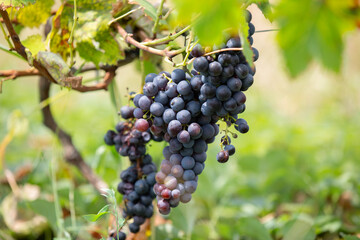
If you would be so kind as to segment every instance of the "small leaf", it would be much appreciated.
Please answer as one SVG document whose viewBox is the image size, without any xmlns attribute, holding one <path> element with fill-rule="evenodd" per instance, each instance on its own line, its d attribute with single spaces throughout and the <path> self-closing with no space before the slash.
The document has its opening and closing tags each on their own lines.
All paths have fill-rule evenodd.
<svg viewBox="0 0 360 240">
<path fill-rule="evenodd" d="M 17 8 L 21 8 L 29 4 L 33 4 L 37 1 L 35 0 L 1 0 L 0 3 L 0 10 L 1 8 L 4 12 L 7 8 L 13 7 Z"/>
<path fill-rule="evenodd" d="M 103 207 L 103 208 L 99 210 L 98 214 L 105 212 L 107 212 L 109 208 L 110 204 L 108 204 Z"/>
<path fill-rule="evenodd" d="M 45 45 L 43 41 L 42 40 L 42 36 L 39 34 L 35 34 L 37 35 L 32 35 L 30 36 L 26 39 L 22 41 L 23 45 L 30 50 L 30 51 L 33 57 L 34 56 L 40 51 L 45 51 Z"/>
<path fill-rule="evenodd" d="M 157 10 L 151 3 L 146 0 L 130 0 L 129 3 L 130 4 L 137 4 L 143 7 L 144 7 L 144 12 L 153 20 L 155 20 L 157 16 Z"/>
<path fill-rule="evenodd" d="M 84 218 L 88 221 L 92 222 L 96 222 L 97 221 L 107 214 L 111 212 L 103 212 L 98 214 L 93 214 L 83 215 L 83 219 Z"/>
<path fill-rule="evenodd" d="M 60 55 L 51 52 L 40 51 L 37 55 L 37 59 L 48 71 L 53 78 L 58 81 L 59 80 L 63 80 L 69 75 L 70 71 L 70 69 L 63 59 L 62 59 Z"/>
<path fill-rule="evenodd" d="M 51 0 L 37 0 L 35 4 L 27 6 L 22 9 L 19 10 L 17 17 L 18 21 L 24 26 L 29 27 L 37 27 L 39 26 L 47 20 L 51 15 L 51 8 L 55 1 Z"/>
</svg>

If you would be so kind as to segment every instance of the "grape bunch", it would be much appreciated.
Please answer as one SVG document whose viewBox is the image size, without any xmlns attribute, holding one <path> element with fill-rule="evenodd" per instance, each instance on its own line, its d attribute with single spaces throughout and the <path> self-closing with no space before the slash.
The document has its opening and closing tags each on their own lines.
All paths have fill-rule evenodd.
<svg viewBox="0 0 360 240">
<path fill-rule="evenodd" d="M 122 215 L 128 219 L 133 218 L 133 222 L 129 226 L 130 232 L 137 233 L 145 220 L 153 215 L 153 209 L 152 202 L 156 196 L 153 191 L 153 187 L 156 182 L 155 180 L 155 176 L 157 169 L 156 165 L 153 163 L 150 155 L 146 153 L 146 149 L 145 145 L 152 139 L 152 134 L 148 131 L 140 131 L 135 128 L 133 113 L 134 109 L 135 108 L 126 106 L 121 108 L 120 112 L 123 118 L 128 121 L 119 122 L 116 126 L 116 132 L 111 130 L 107 132 L 104 138 L 106 144 L 115 146 L 120 155 L 129 157 L 131 164 L 129 168 L 121 172 L 120 177 L 122 181 L 118 184 L 118 190 L 124 197 L 125 206 Z M 117 236 L 119 240 L 127 238 L 124 232 L 119 232 Z"/>
<path fill-rule="evenodd" d="M 216 157 L 218 162 L 223 163 L 228 161 L 229 157 L 235 153 L 235 148 L 231 143 L 231 137 L 236 138 L 237 134 L 227 129 L 233 125 L 239 133 L 245 133 L 250 130 L 246 120 L 237 116 L 245 111 L 246 97 L 244 93 L 251 87 L 254 81 L 255 67 L 251 67 L 247 62 L 241 50 L 242 42 L 239 36 L 233 36 L 221 47 L 212 52 L 198 44 L 192 49 L 190 56 L 194 69 L 188 73 L 181 69 L 175 69 L 171 74 L 167 72 L 151 73 L 146 76 L 142 92 L 131 97 L 136 108 L 126 107 L 120 111 L 124 118 L 137 118 L 131 127 L 133 135 L 140 136 L 157 141 L 165 141 L 169 143 L 163 150 L 164 159 L 161 163 L 160 171 L 156 173 L 152 172 L 147 175 L 145 179 L 141 179 L 143 184 L 153 185 L 153 193 L 145 193 L 157 197 L 157 206 L 161 214 L 169 214 L 171 208 L 178 206 L 180 202 L 185 203 L 189 202 L 197 188 L 199 175 L 204 171 L 207 154 L 208 144 L 212 143 L 220 132 L 225 134 L 221 137 L 221 150 Z M 144 163 L 146 148 L 141 146 L 142 141 L 123 144 L 123 139 L 117 143 L 113 140 L 119 153 L 124 156 L 128 156 L 134 165 L 140 155 Z M 136 189 L 135 177 L 122 177 L 123 182 L 122 186 L 129 186 L 129 189 L 119 189 L 131 203 L 131 193 L 135 191 L 138 197 L 140 195 Z M 249 26 L 249 36 L 247 40 L 252 46 L 255 28 L 251 21 L 251 13 L 247 12 L 247 19 Z M 252 48 L 254 61 L 258 60 L 259 54 L 256 48 Z M 126 170 L 126 176 L 134 174 L 135 165 Z M 220 131 L 218 123 L 221 119 L 226 125 L 226 129 Z M 128 204 L 132 210 L 136 204 Z M 127 135 L 121 134 L 125 140 Z M 147 180 L 151 175 L 150 184 Z"/>
</svg>

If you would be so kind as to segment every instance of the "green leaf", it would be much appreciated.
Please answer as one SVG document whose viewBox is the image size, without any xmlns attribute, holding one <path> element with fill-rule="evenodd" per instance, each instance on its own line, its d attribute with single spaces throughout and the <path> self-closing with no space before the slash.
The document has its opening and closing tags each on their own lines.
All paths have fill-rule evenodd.
<svg viewBox="0 0 360 240">
<path fill-rule="evenodd" d="M 87 221 L 94 222 L 98 221 L 100 219 L 107 214 L 111 212 L 101 212 L 103 213 L 93 214 L 83 215 L 83 218 L 87 220 Z"/>
<path fill-rule="evenodd" d="M 45 217 L 47 217 L 46 218 L 51 226 L 54 230 L 57 229 L 57 221 L 55 211 L 55 206 L 54 202 L 50 202 L 45 200 L 39 199 L 36 200 L 31 202 L 28 202 L 30 208 L 35 212 Z"/>
<path fill-rule="evenodd" d="M 31 54 L 34 56 L 40 51 L 45 51 L 45 45 L 43 41 L 42 40 L 42 36 L 39 34 L 35 34 L 37 35 L 32 35 L 30 36 L 26 39 L 22 41 L 23 45 L 30 50 Z"/>
<path fill-rule="evenodd" d="M 250 45 L 249 41 L 247 41 L 249 27 L 246 21 L 245 22 L 245 18 L 241 18 L 240 20 L 241 22 L 240 27 L 241 25 L 240 30 L 241 42 L 243 50 L 243 53 L 247 61 L 251 67 L 254 65 L 253 62 L 253 52 Z"/>
<path fill-rule="evenodd" d="M 306 68 L 313 59 L 317 59 L 327 68 L 339 73 L 342 60 L 342 54 L 344 46 L 343 39 L 344 33 L 355 28 L 354 22 L 347 18 L 345 13 L 350 7 L 345 4 L 346 1 L 319 1 L 305 0 L 303 1 L 281 1 L 277 7 L 275 15 L 277 18 L 280 28 L 277 37 L 281 49 L 285 58 L 285 61 L 291 75 L 296 76 L 306 69 Z"/>
<path fill-rule="evenodd" d="M 151 3 L 146 0 L 130 0 L 129 3 L 132 4 L 137 4 L 143 7 L 144 7 L 144 11 L 147 16 L 148 16 L 153 20 L 155 20 L 157 16 L 157 10 Z"/>
<path fill-rule="evenodd" d="M 284 235 L 283 239 L 286 240 L 315 240 L 316 238 L 316 234 L 314 229 L 313 228 L 313 220 L 305 215 L 303 215 L 287 222 L 280 232 Z"/>
<path fill-rule="evenodd" d="M 257 240 L 270 240 L 272 239 L 269 233 L 265 227 L 260 223 L 258 219 L 251 217 L 247 217 L 249 218 L 241 218 L 238 223 L 237 225 L 239 229 L 240 234 L 244 236 L 251 237 Z"/>
<path fill-rule="evenodd" d="M 68 66 L 64 61 L 58 54 L 51 52 L 40 51 L 37 55 L 37 59 L 41 64 L 43 66 L 47 69 L 51 76 L 56 80 L 63 80 L 68 76 L 70 72 L 70 68 Z"/>
<path fill-rule="evenodd" d="M 238 29 L 242 27 L 240 23 L 243 23 L 245 18 L 244 13 L 244 1 L 226 0 L 219 1 L 217 0 L 199 0 L 195 1 L 191 0 L 173 0 L 177 11 L 176 23 L 184 25 L 193 24 L 195 34 L 203 45 L 207 45 L 220 44 L 224 39 L 224 32 L 225 28 L 231 34 L 237 34 Z"/>
<path fill-rule="evenodd" d="M 0 0 L 0 7 L 2 10 L 6 10 L 8 8 L 13 7 L 17 8 L 21 8 L 29 4 L 33 4 L 37 1 L 35 0 Z"/>
<path fill-rule="evenodd" d="M 271 7 L 271 6 L 268 0 L 265 0 L 261 2 L 257 2 L 256 4 L 261 11 L 265 17 L 266 18 L 272 22 L 274 20 L 273 13 Z"/>
<path fill-rule="evenodd" d="M 51 0 L 37 0 L 35 4 L 27 6 L 22 9 L 19 10 L 17 17 L 18 21 L 24 26 L 29 27 L 37 27 L 39 26 L 47 20 L 51 15 L 51 8 L 55 1 Z"/>
</svg>

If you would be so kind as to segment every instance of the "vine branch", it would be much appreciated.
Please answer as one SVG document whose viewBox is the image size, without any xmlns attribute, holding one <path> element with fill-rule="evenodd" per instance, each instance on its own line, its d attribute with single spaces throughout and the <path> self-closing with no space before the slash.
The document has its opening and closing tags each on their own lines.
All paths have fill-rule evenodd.
<svg viewBox="0 0 360 240">
<path fill-rule="evenodd" d="M 24 45 L 21 43 L 20 39 L 13 26 L 10 19 L 8 14 L 7 11 L 0 10 L 0 13 L 3 19 L 4 23 L 6 27 L 14 45 L 15 51 L 19 54 L 25 59 L 28 60 Z M 47 69 L 42 66 L 38 61 L 34 59 L 33 64 L 36 69 L 38 69 L 42 76 L 43 76 L 47 79 L 52 82 L 57 83 L 57 81 L 48 73 Z"/>
<path fill-rule="evenodd" d="M 184 51 L 185 49 L 174 50 L 170 51 L 167 49 L 161 50 L 154 48 L 146 46 L 136 40 L 120 26 L 121 25 L 115 22 L 114 25 L 119 34 L 124 38 L 124 41 L 138 48 L 153 54 L 165 57 L 172 58 L 177 55 Z"/>
<path fill-rule="evenodd" d="M 63 147 L 64 151 L 64 157 L 67 162 L 77 167 L 84 177 L 93 185 L 95 189 L 101 193 L 105 193 L 101 189 L 108 188 L 107 184 L 97 176 L 92 170 L 90 166 L 86 163 L 78 150 L 77 150 L 72 141 L 71 136 L 58 126 L 53 116 L 49 105 L 43 108 L 42 107 L 43 124 L 53 132 L 59 139 Z M 51 83 L 41 75 L 39 82 L 40 102 L 46 100 L 50 95 L 50 89 Z"/>
</svg>

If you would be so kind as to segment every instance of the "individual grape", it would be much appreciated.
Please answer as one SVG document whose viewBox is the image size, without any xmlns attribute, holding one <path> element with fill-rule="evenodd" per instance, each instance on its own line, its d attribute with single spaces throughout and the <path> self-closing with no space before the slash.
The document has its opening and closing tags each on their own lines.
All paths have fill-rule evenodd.
<svg viewBox="0 0 360 240">
<path fill-rule="evenodd" d="M 161 197 L 165 199 L 170 199 L 171 197 L 171 190 L 167 188 L 165 188 L 165 189 L 161 191 Z"/>
<path fill-rule="evenodd" d="M 170 158 L 170 162 L 173 166 L 178 165 L 181 163 L 182 157 L 180 154 L 172 154 Z"/>
<path fill-rule="evenodd" d="M 194 180 L 196 176 L 193 170 L 185 170 L 182 177 L 184 181 L 187 181 Z"/>
<path fill-rule="evenodd" d="M 163 114 L 163 118 L 164 122 L 168 124 L 169 123 L 173 120 L 177 119 L 176 118 L 176 114 L 174 110 L 170 109 L 166 109 Z"/>
<path fill-rule="evenodd" d="M 134 202 L 138 200 L 140 198 L 136 191 L 132 191 L 127 197 L 129 201 Z"/>
<path fill-rule="evenodd" d="M 156 171 L 157 170 L 156 165 L 152 164 L 146 164 L 148 165 L 144 165 L 142 168 L 142 170 L 143 174 L 147 175 Z"/>
<path fill-rule="evenodd" d="M 148 74 L 145 78 L 145 83 L 152 82 L 153 82 L 153 79 L 158 75 L 154 73 L 152 73 Z"/>
<path fill-rule="evenodd" d="M 245 103 L 246 101 L 246 97 L 244 93 L 242 92 L 236 92 L 238 93 L 234 93 L 233 96 L 233 97 L 238 105 L 241 105 Z"/>
<path fill-rule="evenodd" d="M 249 73 L 245 79 L 242 79 L 242 86 L 241 91 L 246 91 L 251 85 L 252 87 L 253 82 L 254 82 L 253 78 L 254 77 L 250 74 Z"/>
<path fill-rule="evenodd" d="M 210 124 L 204 124 L 206 125 L 202 126 L 203 132 L 202 139 L 204 139 L 204 140 L 212 138 L 214 135 L 215 137 L 215 131 L 214 127 Z"/>
<path fill-rule="evenodd" d="M 200 89 L 203 83 L 201 79 L 201 76 L 200 75 L 196 75 L 190 80 L 190 84 L 193 90 L 196 91 L 200 91 Z"/>
<path fill-rule="evenodd" d="M 139 193 L 137 194 L 142 195 L 148 192 L 149 188 L 149 186 L 145 180 L 141 179 L 139 179 L 139 180 L 135 182 L 135 189 L 136 193 Z"/>
<path fill-rule="evenodd" d="M 156 173 L 154 172 L 149 174 L 148 174 L 146 178 L 146 180 L 148 184 L 148 185 L 153 186 L 156 182 L 156 178 L 155 180 Z"/>
<path fill-rule="evenodd" d="M 168 97 L 169 98 L 171 99 L 177 96 L 178 95 L 177 88 L 177 84 L 173 82 L 172 82 L 168 84 L 165 89 L 165 93 Z"/>
<path fill-rule="evenodd" d="M 224 66 L 223 71 L 221 75 L 222 79 L 223 80 L 225 80 L 221 82 L 223 83 L 226 83 L 226 80 L 229 78 L 233 76 L 235 71 L 233 66 L 231 65 L 225 67 Z"/>
<path fill-rule="evenodd" d="M 180 196 L 180 201 L 183 203 L 188 203 L 191 199 L 192 197 L 190 193 L 185 193 L 185 194 Z"/>
<path fill-rule="evenodd" d="M 148 82 L 147 84 L 146 82 L 143 88 L 143 91 L 146 96 L 151 97 L 155 96 L 158 92 L 158 86 L 153 82 Z"/>
<path fill-rule="evenodd" d="M 161 163 L 160 169 L 162 170 L 160 171 L 167 175 L 170 174 L 172 166 L 169 160 L 164 159 Z"/>
<path fill-rule="evenodd" d="M 180 111 L 180 110 L 184 109 L 185 105 L 185 104 L 184 100 L 180 97 L 176 97 L 172 99 L 170 103 L 171 108 L 176 112 Z"/>
<path fill-rule="evenodd" d="M 155 97 L 154 101 L 162 104 L 163 105 L 167 105 L 169 101 L 168 97 L 164 91 L 159 91 L 157 95 Z"/>
<path fill-rule="evenodd" d="M 224 101 L 228 100 L 231 96 L 232 95 L 231 91 L 227 86 L 223 85 L 222 85 L 216 89 L 216 96 L 220 101 Z"/>
<path fill-rule="evenodd" d="M 191 86 L 187 80 L 182 80 L 182 81 L 178 83 L 177 88 L 177 92 L 181 94 L 182 95 L 186 95 L 190 94 L 192 90 Z"/>
<path fill-rule="evenodd" d="M 229 48 L 240 48 L 241 46 L 240 38 L 231 38 L 227 41 L 226 46 Z"/>
<path fill-rule="evenodd" d="M 121 106 L 120 112 L 121 116 L 125 119 L 128 119 L 133 117 L 133 115 L 134 107 L 127 106 L 123 106 L 122 108 Z"/>
<path fill-rule="evenodd" d="M 249 29 L 249 36 L 252 36 L 255 32 L 255 26 L 251 23 L 250 22 L 248 23 Z"/>
<path fill-rule="evenodd" d="M 179 132 L 177 136 L 177 140 L 181 143 L 183 144 L 185 143 L 189 143 L 191 138 L 191 137 L 188 131 L 184 130 L 183 130 Z"/>
<path fill-rule="evenodd" d="M 150 113 L 154 115 L 154 116 L 161 117 L 164 111 L 164 107 L 161 103 L 157 102 L 153 102 L 155 103 L 151 104 L 150 109 Z"/>
<path fill-rule="evenodd" d="M 230 54 L 226 53 L 221 53 L 223 54 L 219 54 L 218 58 L 218 62 L 224 67 L 229 66 L 227 65 L 231 64 L 232 56 Z"/>
<path fill-rule="evenodd" d="M 248 69 L 247 65 L 243 64 L 239 64 L 235 66 L 235 73 L 238 78 L 242 79 L 246 78 L 249 72 L 249 67 Z"/>
<path fill-rule="evenodd" d="M 163 155 L 165 158 L 166 159 L 170 159 L 170 158 L 172 154 L 170 151 L 169 147 L 167 145 L 163 150 Z"/>
<path fill-rule="evenodd" d="M 187 110 L 191 113 L 190 120 L 191 118 L 191 117 L 195 117 L 199 115 L 201 110 L 201 104 L 197 101 L 193 101 L 195 100 L 188 102 L 186 105 L 186 110 Z"/>
<path fill-rule="evenodd" d="M 231 157 L 235 152 L 235 147 L 232 145 L 225 145 L 224 150 L 228 152 Z"/>
<path fill-rule="evenodd" d="M 201 126 L 197 123 L 193 122 L 195 123 L 191 123 L 188 127 L 188 129 L 187 129 L 192 139 L 196 139 L 200 138 L 202 134 L 202 130 Z"/>
<path fill-rule="evenodd" d="M 208 71 L 210 75 L 215 76 L 220 76 L 222 72 L 223 69 L 221 64 L 219 62 L 215 61 L 209 64 L 209 68 Z"/>
<path fill-rule="evenodd" d="M 143 117 L 144 113 L 143 112 L 140 108 L 136 108 L 133 113 L 134 117 L 138 119 Z"/>
<path fill-rule="evenodd" d="M 193 63 L 194 69 L 199 72 L 206 72 L 208 70 L 209 64 L 206 58 L 204 57 L 198 57 L 197 59 L 196 57 Z"/>
<path fill-rule="evenodd" d="M 168 79 L 162 75 L 160 75 L 156 76 L 153 80 L 153 83 L 156 84 L 159 90 L 164 90 L 167 85 L 168 81 Z"/>
<path fill-rule="evenodd" d="M 194 167 L 193 170 L 196 175 L 197 175 L 201 174 L 204 168 L 204 165 L 202 163 L 198 162 L 196 162 Z"/>
<path fill-rule="evenodd" d="M 207 102 L 206 102 L 202 104 L 201 109 L 202 114 L 206 116 L 210 116 L 210 118 L 213 114 L 215 110 L 216 109 L 214 109 L 210 106 L 209 106 Z"/>
<path fill-rule="evenodd" d="M 130 232 L 135 233 L 139 232 L 140 228 L 139 225 L 135 224 L 136 223 L 131 223 L 130 225 L 129 223 L 129 228 Z"/>
<path fill-rule="evenodd" d="M 174 165 L 171 170 L 171 174 L 175 177 L 177 178 L 181 178 L 184 172 L 184 170 L 182 166 L 178 165 Z"/>
<path fill-rule="evenodd" d="M 177 120 L 172 120 L 168 125 L 168 126 L 167 130 L 170 135 L 171 136 L 175 136 L 182 130 L 182 126 L 180 122 Z"/>
<path fill-rule="evenodd" d="M 163 199 L 162 199 L 158 201 L 157 206 L 159 209 L 159 210 L 164 211 L 166 212 L 169 208 L 170 211 L 170 207 L 168 201 L 166 201 Z"/>
<path fill-rule="evenodd" d="M 163 183 L 165 178 L 166 178 L 167 175 L 161 171 L 159 172 L 157 172 L 155 178 L 157 183 Z"/>
<path fill-rule="evenodd" d="M 110 130 L 109 129 L 104 137 L 104 140 L 107 145 L 113 145 L 115 144 L 114 139 L 114 138 L 116 135 L 116 133 L 114 131 Z"/>
<path fill-rule="evenodd" d="M 242 81 L 240 79 L 236 78 L 231 78 L 227 81 L 227 85 L 229 89 L 233 92 L 237 92 L 240 91 L 240 90 L 242 86 Z"/>
<path fill-rule="evenodd" d="M 152 101 L 149 97 L 145 96 L 143 96 L 139 99 L 139 103 L 138 103 L 140 108 L 144 111 L 145 111 L 149 110 L 151 105 Z"/>
<path fill-rule="evenodd" d="M 137 119 L 135 123 L 135 128 L 140 131 L 143 132 L 148 130 L 149 128 L 149 124 L 147 120 L 143 119 Z"/>
<path fill-rule="evenodd" d="M 179 111 L 176 115 L 176 119 L 182 124 L 186 124 L 190 122 L 191 118 L 191 113 L 187 110 L 183 110 Z"/>
<path fill-rule="evenodd" d="M 178 83 L 181 81 L 186 79 L 185 72 L 181 69 L 175 69 L 171 74 L 171 80 L 172 78 L 173 82 Z"/>
<path fill-rule="evenodd" d="M 253 47 L 252 49 L 253 53 L 253 60 L 254 62 L 258 60 L 259 56 L 259 53 L 257 49 Z"/>
<path fill-rule="evenodd" d="M 184 157 L 181 162 L 181 165 L 184 169 L 189 170 L 187 169 L 192 169 L 195 165 L 195 160 L 191 157 Z"/>
<path fill-rule="evenodd" d="M 249 127 L 245 120 L 244 119 L 245 123 L 243 122 L 239 122 L 240 119 L 238 119 L 235 124 L 236 124 L 238 125 L 234 127 L 241 133 L 247 133 L 249 131 Z"/>
<path fill-rule="evenodd" d="M 145 218 L 143 217 L 138 216 L 134 216 L 133 219 L 134 219 L 134 223 L 137 225 L 141 225 L 145 222 Z"/>
<path fill-rule="evenodd" d="M 229 153 L 223 150 L 221 151 L 217 154 L 216 158 L 218 162 L 223 163 L 227 162 L 229 158 Z"/>
<path fill-rule="evenodd" d="M 200 153 L 194 154 L 193 157 L 194 158 L 196 162 L 203 163 L 206 161 L 207 156 L 206 152 L 202 152 Z"/>
<path fill-rule="evenodd" d="M 195 181 L 185 181 L 184 183 L 185 191 L 188 193 L 194 193 L 196 190 L 198 183 Z"/>
<path fill-rule="evenodd" d="M 193 100 L 194 100 L 194 96 L 195 96 L 193 91 L 191 91 L 190 94 L 186 95 L 182 95 L 182 97 L 185 102 L 189 102 Z"/>
<path fill-rule="evenodd" d="M 172 138 L 171 140 L 170 138 L 169 144 L 170 150 L 171 152 L 175 153 L 181 150 L 183 146 L 182 143 L 177 140 L 177 138 Z"/>
<path fill-rule="evenodd" d="M 245 12 L 246 20 L 248 23 L 252 20 L 252 15 L 250 11 L 249 10 L 245 10 L 246 14 Z"/>
<path fill-rule="evenodd" d="M 237 107 L 237 103 L 234 98 L 231 98 L 225 102 L 224 105 L 225 110 L 230 111 L 228 112 L 234 111 Z"/>
<path fill-rule="evenodd" d="M 201 94 L 205 96 L 207 99 L 210 98 L 214 97 L 216 95 L 216 91 L 217 91 L 216 87 L 211 84 L 207 83 L 203 84 L 200 90 Z"/>
<path fill-rule="evenodd" d="M 221 101 L 220 101 L 216 98 L 210 98 L 212 99 L 208 99 L 206 102 L 208 107 L 210 107 L 214 112 L 220 109 L 222 105 Z"/>
<path fill-rule="evenodd" d="M 175 189 L 177 185 L 177 181 L 175 177 L 173 176 L 168 176 L 164 179 L 164 183 L 165 187 L 166 187 L 171 190 Z"/>
<path fill-rule="evenodd" d="M 164 126 L 165 123 L 162 117 L 154 117 L 153 121 L 153 125 L 154 125 L 158 127 L 160 127 Z"/>
<path fill-rule="evenodd" d="M 248 39 L 250 45 L 254 45 L 253 44 L 254 41 L 252 36 L 249 36 Z"/>
<path fill-rule="evenodd" d="M 193 48 L 191 52 L 191 55 L 194 57 L 199 57 L 205 54 L 204 53 L 202 46 L 200 44 L 196 44 Z"/>
<path fill-rule="evenodd" d="M 172 192 L 172 197 L 175 198 L 179 198 L 181 194 L 180 195 L 180 190 L 178 189 L 174 189 Z"/>
<path fill-rule="evenodd" d="M 195 153 L 201 153 L 206 151 L 207 147 L 207 145 L 205 141 L 201 139 L 197 139 L 199 140 L 196 140 L 194 145 L 193 148 Z"/>
</svg>

